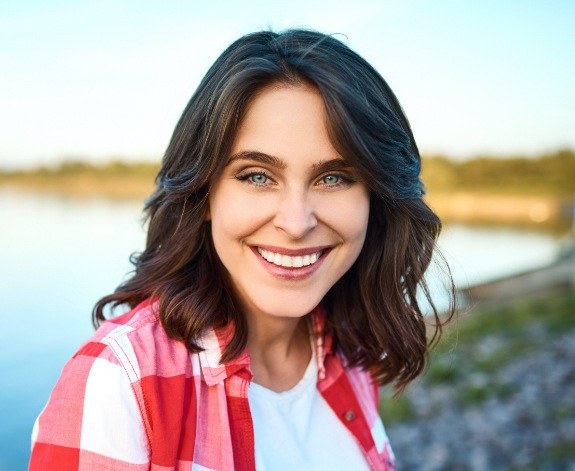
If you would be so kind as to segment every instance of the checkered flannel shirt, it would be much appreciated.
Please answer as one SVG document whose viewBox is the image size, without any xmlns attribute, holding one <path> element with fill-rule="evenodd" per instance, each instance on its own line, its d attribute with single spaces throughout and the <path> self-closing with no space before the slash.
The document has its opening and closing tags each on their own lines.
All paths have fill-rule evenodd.
<svg viewBox="0 0 575 471">
<path fill-rule="evenodd" d="M 247 390 L 252 377 L 248 352 L 225 364 L 220 364 L 221 353 L 233 334 L 233 326 L 211 331 L 201 339 L 202 352 L 190 355 L 183 343 L 169 338 L 157 318 L 156 305 L 146 302 L 126 314 L 105 322 L 65 366 L 46 406 L 35 423 L 29 471 L 66 470 L 184 471 L 235 470 L 255 470 L 254 435 Z M 346 368 L 340 356 L 331 350 L 332 338 L 320 336 L 325 318 L 318 307 L 311 315 L 319 373 L 317 387 L 329 405 L 353 435 L 373 470 L 390 471 L 394 469 L 393 455 L 377 412 L 378 391 L 366 373 L 357 368 Z"/>
</svg>

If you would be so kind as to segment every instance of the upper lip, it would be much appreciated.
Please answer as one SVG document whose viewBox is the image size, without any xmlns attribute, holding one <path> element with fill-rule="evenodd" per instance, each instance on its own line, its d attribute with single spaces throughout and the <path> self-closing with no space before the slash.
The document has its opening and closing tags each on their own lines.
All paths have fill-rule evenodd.
<svg viewBox="0 0 575 471">
<path fill-rule="evenodd" d="M 300 256 L 311 255 L 322 251 L 331 247 L 327 245 L 322 246 L 310 247 L 295 249 L 266 245 L 254 245 L 255 248 L 259 248 L 265 250 L 269 252 L 278 253 L 282 255 L 295 256 Z"/>
</svg>

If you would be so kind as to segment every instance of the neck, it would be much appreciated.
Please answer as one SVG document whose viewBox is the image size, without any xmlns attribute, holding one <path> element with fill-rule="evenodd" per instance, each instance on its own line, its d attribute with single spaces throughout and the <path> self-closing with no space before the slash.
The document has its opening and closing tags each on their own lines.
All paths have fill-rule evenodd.
<svg viewBox="0 0 575 471">
<path fill-rule="evenodd" d="M 248 324 L 248 337 L 247 346 L 250 353 L 252 371 L 254 375 L 254 382 L 269 389 L 279 392 L 290 389 L 296 385 L 302 377 L 311 357 L 311 347 L 307 323 L 307 316 L 302 318 L 284 318 L 267 316 L 263 319 L 252 319 Z"/>
</svg>

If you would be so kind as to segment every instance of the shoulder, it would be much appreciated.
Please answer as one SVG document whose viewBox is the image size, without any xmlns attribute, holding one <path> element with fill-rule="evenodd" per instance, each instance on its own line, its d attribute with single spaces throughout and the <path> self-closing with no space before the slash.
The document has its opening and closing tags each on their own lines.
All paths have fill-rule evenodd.
<svg viewBox="0 0 575 471">
<path fill-rule="evenodd" d="M 165 331 L 159 319 L 157 303 L 145 301 L 127 313 L 104 322 L 89 340 L 82 345 L 73 358 L 88 356 L 95 357 L 117 364 L 124 369 L 132 383 L 139 381 L 143 377 L 153 375 L 170 376 L 184 374 L 190 369 L 190 354 L 183 342 L 170 338 Z"/>
<path fill-rule="evenodd" d="M 142 366 L 150 363 L 142 353 L 145 349 L 143 344 L 166 343 L 163 336 L 155 333 L 152 305 L 143 305 L 126 314 L 104 324 L 79 349 L 65 365 L 45 407 L 36 421 L 32 436 L 33 447 L 30 469 L 60 469 L 61 463 L 70 463 L 70 469 L 78 464 L 81 456 L 83 469 L 119 469 L 123 463 L 147 463 L 149 453 L 149 420 L 145 414 L 146 406 L 136 384 L 141 376 Z"/>
<path fill-rule="evenodd" d="M 116 317 L 111 318 L 103 323 L 94 334 L 88 342 L 96 342 L 106 344 L 114 340 L 120 339 L 123 337 L 131 336 L 135 331 L 139 334 L 157 334 L 160 332 L 155 330 L 155 326 L 161 327 L 157 313 L 157 304 L 148 300 L 143 302 L 128 312 Z"/>
</svg>

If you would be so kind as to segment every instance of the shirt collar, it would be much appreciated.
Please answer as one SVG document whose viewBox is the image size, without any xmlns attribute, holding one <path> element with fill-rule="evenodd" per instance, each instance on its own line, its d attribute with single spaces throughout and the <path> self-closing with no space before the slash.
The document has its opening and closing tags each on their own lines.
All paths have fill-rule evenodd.
<svg viewBox="0 0 575 471">
<path fill-rule="evenodd" d="M 204 349 L 198 354 L 203 377 L 207 385 L 212 386 L 222 382 L 228 377 L 243 369 L 247 369 L 251 376 L 249 352 L 245 350 L 237 357 L 226 363 L 220 363 L 223 352 L 233 337 L 234 331 L 234 325 L 229 323 L 226 327 L 208 330 L 196 343 Z M 313 340 L 312 344 L 315 351 L 318 370 L 318 379 L 324 379 L 326 374 L 324 363 L 326 355 L 332 352 L 332 336 L 324 332 L 325 322 L 325 315 L 322 307 L 318 306 L 312 311 L 310 315 Z"/>
</svg>

